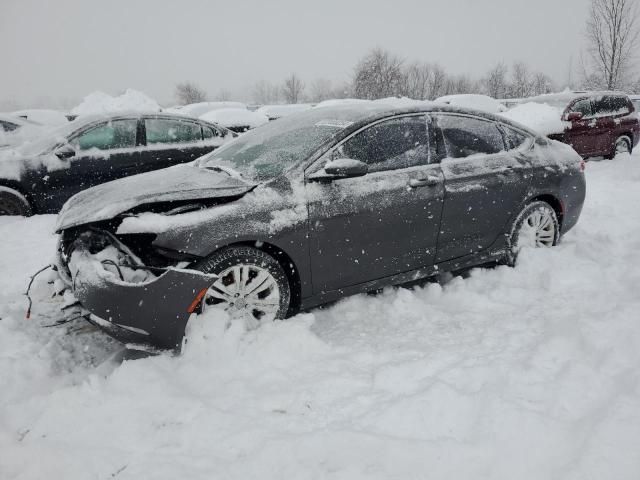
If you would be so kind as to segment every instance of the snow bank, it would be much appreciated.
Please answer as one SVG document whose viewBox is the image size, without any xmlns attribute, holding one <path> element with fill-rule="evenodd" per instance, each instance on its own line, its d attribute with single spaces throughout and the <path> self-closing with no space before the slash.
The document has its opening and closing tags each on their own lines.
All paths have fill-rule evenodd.
<svg viewBox="0 0 640 480">
<path fill-rule="evenodd" d="M 520 104 L 505 112 L 500 114 L 504 117 L 522 124 L 544 135 L 564 133 L 565 128 L 570 127 L 570 123 L 561 120 L 562 109 L 546 104 L 529 102 Z"/>
<path fill-rule="evenodd" d="M 267 116 L 271 120 L 277 119 L 286 116 L 312 108 L 311 104 L 284 104 L 282 105 L 266 105 L 261 107 L 256 110 L 256 112 Z"/>
<path fill-rule="evenodd" d="M 474 269 L 468 278 L 455 278 L 413 289 L 388 289 L 376 296 L 358 295 L 329 307 L 247 332 L 243 324 L 215 311 L 190 319 L 186 351 L 181 357 L 161 356 L 119 363 L 117 345 L 79 320 L 57 328 L 41 328 L 59 318 L 60 299 L 51 299 L 46 277 L 35 282 L 33 318 L 24 321 L 24 290 L 30 272 L 49 261 L 55 248 L 52 215 L 23 219 L 0 217 L 0 393 L 0 477 L 25 479 L 150 478 L 274 478 L 435 478 L 513 480 L 609 478 L 635 480 L 640 477 L 640 360 L 638 316 L 640 309 L 640 223 L 636 220 L 640 194 L 640 155 L 587 164 L 588 194 L 580 222 L 554 250 L 524 250 L 517 268 Z"/>
<path fill-rule="evenodd" d="M 161 110 L 160 106 L 157 102 L 141 92 L 133 89 L 127 89 L 123 94 L 115 97 L 100 91 L 93 92 L 85 97 L 82 103 L 72 109 L 70 114 L 77 115 L 108 114 L 115 112 L 128 111 L 156 112 Z"/>
<path fill-rule="evenodd" d="M 231 108 L 225 108 L 221 109 L 217 109 L 200 116 L 199 118 L 206 121 L 219 124 L 228 128 L 247 127 L 251 129 L 258 127 L 269 122 L 268 117 L 262 113 L 249 111 L 245 109 Z"/>
<path fill-rule="evenodd" d="M 457 94 L 440 97 L 434 102 L 449 104 L 449 105 L 479 110 L 491 113 L 497 113 L 506 111 L 506 107 L 494 98 L 485 95 L 475 94 Z"/>
<path fill-rule="evenodd" d="M 219 101 L 217 102 L 202 102 L 164 109 L 167 112 L 180 114 L 193 117 L 199 117 L 210 111 L 222 109 L 239 109 L 246 110 L 247 108 L 246 104 L 240 102 L 230 101 Z"/>
</svg>

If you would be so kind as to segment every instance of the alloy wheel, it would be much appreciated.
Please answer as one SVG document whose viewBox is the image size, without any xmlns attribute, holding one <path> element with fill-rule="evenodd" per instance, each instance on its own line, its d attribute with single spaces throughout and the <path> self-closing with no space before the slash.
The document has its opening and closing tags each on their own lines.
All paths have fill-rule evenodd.
<svg viewBox="0 0 640 480">
<path fill-rule="evenodd" d="M 280 290 L 276 280 L 269 270 L 256 265 L 245 264 L 230 267 L 221 272 L 218 279 L 210 288 L 204 298 L 204 307 L 215 305 L 220 306 L 233 317 L 240 317 L 244 318 L 249 328 L 254 328 L 262 321 L 271 321 L 275 319 L 280 306 Z"/>
<path fill-rule="evenodd" d="M 524 247 L 553 247 L 556 236 L 556 224 L 550 211 L 546 209 L 536 209 L 522 222 L 518 236 L 517 245 L 518 250 Z"/>
</svg>

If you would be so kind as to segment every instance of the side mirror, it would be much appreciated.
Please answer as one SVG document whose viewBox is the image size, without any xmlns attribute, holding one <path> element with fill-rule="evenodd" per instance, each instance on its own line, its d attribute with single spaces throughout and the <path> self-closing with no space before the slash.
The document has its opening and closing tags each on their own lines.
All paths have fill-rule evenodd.
<svg viewBox="0 0 640 480">
<path fill-rule="evenodd" d="M 340 158 L 335 160 L 327 162 L 324 168 L 324 171 L 327 175 L 342 178 L 362 176 L 368 173 L 368 165 L 362 161 L 346 158 Z"/>
<path fill-rule="evenodd" d="M 76 151 L 75 150 L 71 145 L 67 144 L 66 144 L 55 151 L 55 154 L 59 159 L 64 160 L 70 159 L 76 155 Z"/>
<path fill-rule="evenodd" d="M 583 114 L 580 112 L 569 112 L 567 115 L 567 120 L 570 121 L 577 121 L 582 119 L 583 118 Z"/>
</svg>

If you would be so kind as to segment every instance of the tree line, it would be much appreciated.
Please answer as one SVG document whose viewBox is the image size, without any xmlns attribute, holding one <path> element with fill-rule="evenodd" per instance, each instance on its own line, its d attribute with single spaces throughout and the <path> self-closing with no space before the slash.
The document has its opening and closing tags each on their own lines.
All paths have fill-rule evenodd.
<svg viewBox="0 0 640 480">
<path fill-rule="evenodd" d="M 327 79 L 317 79 L 307 84 L 295 73 L 291 73 L 280 84 L 262 80 L 254 85 L 250 94 L 252 101 L 259 104 L 317 102 L 328 99 L 349 97 L 367 99 L 403 96 L 421 100 L 432 100 L 441 96 L 454 94 L 477 93 L 485 94 L 495 98 L 522 98 L 548 93 L 564 87 L 592 90 L 621 90 L 631 93 L 640 92 L 640 82 L 635 61 L 640 39 L 640 31 L 638 21 L 638 0 L 592 0 L 585 31 L 586 47 L 580 58 L 579 71 L 576 84 L 557 86 L 549 76 L 542 72 L 531 69 L 526 63 L 519 61 L 509 66 L 502 62 L 496 63 L 481 78 L 474 78 L 470 75 L 449 73 L 437 63 L 415 61 L 409 62 L 397 55 L 382 48 L 373 48 L 356 63 L 349 81 L 337 84 Z M 205 92 L 192 83 L 187 82 L 176 86 L 176 97 L 180 103 L 192 103 L 203 100 L 208 97 Z M 221 91 L 216 100 L 226 100 L 227 92 Z"/>
</svg>

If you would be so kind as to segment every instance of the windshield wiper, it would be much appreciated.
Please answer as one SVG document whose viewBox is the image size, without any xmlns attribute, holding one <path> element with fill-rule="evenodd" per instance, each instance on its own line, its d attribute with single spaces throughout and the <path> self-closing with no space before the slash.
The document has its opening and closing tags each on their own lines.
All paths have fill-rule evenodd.
<svg viewBox="0 0 640 480">
<path fill-rule="evenodd" d="M 235 178 L 242 179 L 242 175 L 236 170 L 232 168 L 227 166 L 215 165 L 206 165 L 201 168 L 203 168 L 228 174 L 230 177 Z"/>
</svg>

